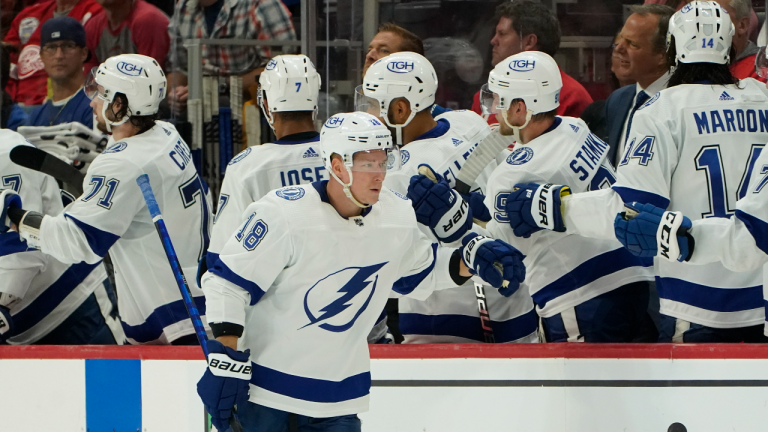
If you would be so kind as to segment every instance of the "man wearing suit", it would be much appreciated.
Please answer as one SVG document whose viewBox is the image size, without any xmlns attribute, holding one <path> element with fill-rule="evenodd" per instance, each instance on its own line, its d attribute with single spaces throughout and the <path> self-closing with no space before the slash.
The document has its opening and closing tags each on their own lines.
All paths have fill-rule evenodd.
<svg viewBox="0 0 768 432">
<path fill-rule="evenodd" d="M 669 19 L 675 10 L 667 6 L 651 4 L 647 5 L 635 5 L 630 8 L 632 13 L 627 19 L 617 39 L 613 54 L 618 64 L 614 71 L 619 80 L 637 81 L 635 85 L 628 85 L 617 90 L 610 95 L 605 104 L 608 141 L 610 148 L 609 157 L 616 167 L 623 153 L 626 138 L 635 110 L 661 90 L 666 88 L 669 77 L 669 70 L 666 59 L 666 36 Z"/>
</svg>

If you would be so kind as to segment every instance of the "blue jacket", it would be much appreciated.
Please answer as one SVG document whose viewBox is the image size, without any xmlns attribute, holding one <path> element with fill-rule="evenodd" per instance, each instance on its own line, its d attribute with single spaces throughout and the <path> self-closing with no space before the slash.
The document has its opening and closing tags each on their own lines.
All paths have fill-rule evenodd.
<svg viewBox="0 0 768 432">
<path fill-rule="evenodd" d="M 605 105 L 606 121 L 606 125 L 608 133 L 608 143 L 610 147 L 608 156 L 613 165 L 617 167 L 617 157 L 616 152 L 624 138 L 622 135 L 622 131 L 624 124 L 631 109 L 635 94 L 636 87 L 634 84 L 625 86 L 613 92 L 608 98 Z"/>
<path fill-rule="evenodd" d="M 76 122 L 81 123 L 90 128 L 93 127 L 93 110 L 90 106 L 90 100 L 81 88 L 68 102 L 64 107 L 55 107 L 50 99 L 46 103 L 32 111 L 26 124 L 28 126 L 51 126 L 65 123 Z"/>
</svg>

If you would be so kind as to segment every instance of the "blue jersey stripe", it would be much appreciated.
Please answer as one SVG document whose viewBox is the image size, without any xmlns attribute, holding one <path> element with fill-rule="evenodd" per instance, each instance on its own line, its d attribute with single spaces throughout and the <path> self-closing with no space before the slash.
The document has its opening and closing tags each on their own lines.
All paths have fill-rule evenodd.
<svg viewBox="0 0 768 432">
<path fill-rule="evenodd" d="M 20 334 L 28 330 L 38 323 L 47 316 L 89 276 L 96 266 L 100 265 L 100 263 L 92 265 L 82 262 L 71 266 L 52 284 L 34 300 L 23 309 L 13 315 L 13 319 L 15 327 L 15 333 Z"/>
<path fill-rule="evenodd" d="M 114 234 L 98 229 L 75 218 L 68 214 L 64 215 L 73 221 L 84 234 L 92 251 L 97 255 L 101 257 L 104 257 L 108 251 L 120 237 Z"/>
<path fill-rule="evenodd" d="M 307 401 L 321 403 L 337 403 L 362 397 L 369 394 L 371 383 L 371 376 L 369 371 L 348 377 L 341 381 L 333 381 L 304 377 L 281 372 L 252 362 L 253 368 L 251 384 L 269 391 L 292 398 Z"/>
<path fill-rule="evenodd" d="M 209 272 L 222 278 L 232 283 L 249 292 L 251 296 L 250 305 L 255 305 L 266 292 L 259 287 L 256 283 L 248 280 L 240 276 L 233 271 L 220 260 L 217 260 L 211 269 L 209 266 Z"/>
<path fill-rule="evenodd" d="M 625 203 L 635 202 L 642 203 L 651 204 L 657 207 L 664 209 L 668 207 L 670 202 L 669 199 L 653 193 L 614 185 L 612 189 L 617 192 Z"/>
<path fill-rule="evenodd" d="M 142 343 L 150 342 L 158 339 L 162 334 L 164 328 L 175 323 L 190 319 L 185 305 L 182 299 L 157 307 L 147 318 L 145 322 L 137 325 L 129 325 L 122 321 L 123 329 L 127 337 L 133 339 L 137 342 Z M 201 316 L 205 315 L 206 311 L 205 296 L 194 297 L 195 304 Z"/>
<path fill-rule="evenodd" d="M 85 359 L 85 365 L 86 431 L 140 431 L 142 426 L 141 391 L 141 360 Z"/>
<path fill-rule="evenodd" d="M 540 308 L 544 308 L 548 302 L 570 292 L 574 291 L 607 275 L 635 266 L 650 267 L 653 263 L 649 260 L 641 260 L 622 247 L 596 256 L 584 262 L 569 272 L 532 295 L 533 300 Z"/>
<path fill-rule="evenodd" d="M 396 292 L 402 295 L 410 294 L 434 269 L 437 256 L 437 243 L 432 243 L 432 262 L 427 268 L 419 273 L 412 275 L 403 277 L 397 280 L 393 285 L 392 289 Z"/>
<path fill-rule="evenodd" d="M 758 247 L 768 255 L 768 223 L 741 210 L 735 210 L 735 216 L 744 223 L 748 230 L 754 238 Z"/>
<path fill-rule="evenodd" d="M 762 286 L 758 286 L 742 288 L 727 288 L 729 289 L 711 287 L 690 282 L 679 279 L 666 277 L 656 277 L 657 288 L 660 298 L 675 301 L 703 309 L 718 312 L 736 312 L 750 310 L 763 307 L 763 291 Z"/>
<path fill-rule="evenodd" d="M 452 336 L 481 342 L 485 340 L 479 316 L 453 315 L 427 315 L 412 313 L 400 313 L 399 318 L 399 326 L 402 333 L 408 335 Z M 534 332 L 538 326 L 538 317 L 533 309 L 524 314 L 505 321 L 491 321 L 490 325 L 494 334 L 494 338 L 497 343 L 513 342 Z"/>
<path fill-rule="evenodd" d="M 7 232 L 0 234 L 0 257 L 30 250 L 27 246 L 26 242 L 22 240 L 17 232 L 8 230 Z"/>
</svg>

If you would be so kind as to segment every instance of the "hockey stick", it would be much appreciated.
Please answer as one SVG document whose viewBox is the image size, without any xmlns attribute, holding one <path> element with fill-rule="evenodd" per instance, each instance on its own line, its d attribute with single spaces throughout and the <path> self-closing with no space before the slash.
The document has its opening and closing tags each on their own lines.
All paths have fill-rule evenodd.
<svg viewBox="0 0 768 432">
<path fill-rule="evenodd" d="M 65 190 L 79 197 L 83 192 L 82 184 L 85 176 L 73 166 L 42 150 L 32 146 L 22 145 L 11 149 L 10 156 L 11 161 L 18 165 L 49 175 L 68 186 Z"/>
<path fill-rule="evenodd" d="M 491 325 L 491 321 L 488 309 L 487 300 L 485 293 L 484 286 L 478 283 L 474 283 L 475 291 L 481 323 L 484 339 L 486 343 L 496 343 Z"/>
<path fill-rule="evenodd" d="M 502 136 L 498 129 L 485 137 L 468 157 L 456 176 L 456 186 L 453 188 L 461 194 L 469 194 L 471 186 L 481 173 L 487 166 L 501 151 L 509 146 L 509 137 Z"/>
<path fill-rule="evenodd" d="M 161 239 L 164 249 L 183 299 L 186 308 L 193 324 L 198 340 L 206 358 L 208 358 L 207 337 L 200 315 L 190 291 L 176 253 L 165 225 L 164 220 L 152 190 L 147 173 L 137 177 L 136 182 L 140 188 L 156 229 Z M 233 432 L 242 432 L 243 430 L 237 418 L 233 416 L 228 420 Z"/>
</svg>

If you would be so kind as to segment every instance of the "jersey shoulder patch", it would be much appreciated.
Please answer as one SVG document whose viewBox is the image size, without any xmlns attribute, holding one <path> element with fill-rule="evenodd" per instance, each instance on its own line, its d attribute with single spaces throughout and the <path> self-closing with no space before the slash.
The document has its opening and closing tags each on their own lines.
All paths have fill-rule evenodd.
<svg viewBox="0 0 768 432">
<path fill-rule="evenodd" d="M 233 165 L 247 157 L 252 151 L 252 147 L 249 147 L 237 154 L 228 164 L 229 166 Z"/>
<path fill-rule="evenodd" d="M 506 158 L 506 162 L 511 165 L 521 165 L 526 163 L 532 159 L 534 152 L 532 148 L 528 147 L 521 147 L 512 151 L 512 153 Z"/>
<path fill-rule="evenodd" d="M 404 165 L 407 163 L 410 158 L 410 152 L 409 154 L 408 150 L 402 149 L 400 150 L 401 158 L 401 164 Z"/>
<path fill-rule="evenodd" d="M 277 196 L 286 200 L 291 201 L 295 201 L 301 199 L 305 194 L 304 188 L 295 186 L 286 187 L 276 190 L 275 192 Z"/>
<path fill-rule="evenodd" d="M 103 151 L 102 154 L 118 153 L 119 152 L 123 151 L 128 147 L 128 143 L 125 142 L 125 141 L 121 141 L 114 144 Z"/>
<path fill-rule="evenodd" d="M 637 109 L 638 111 L 643 109 L 649 106 L 658 100 L 661 94 L 661 92 L 659 92 L 657 93 L 641 106 Z"/>
</svg>

